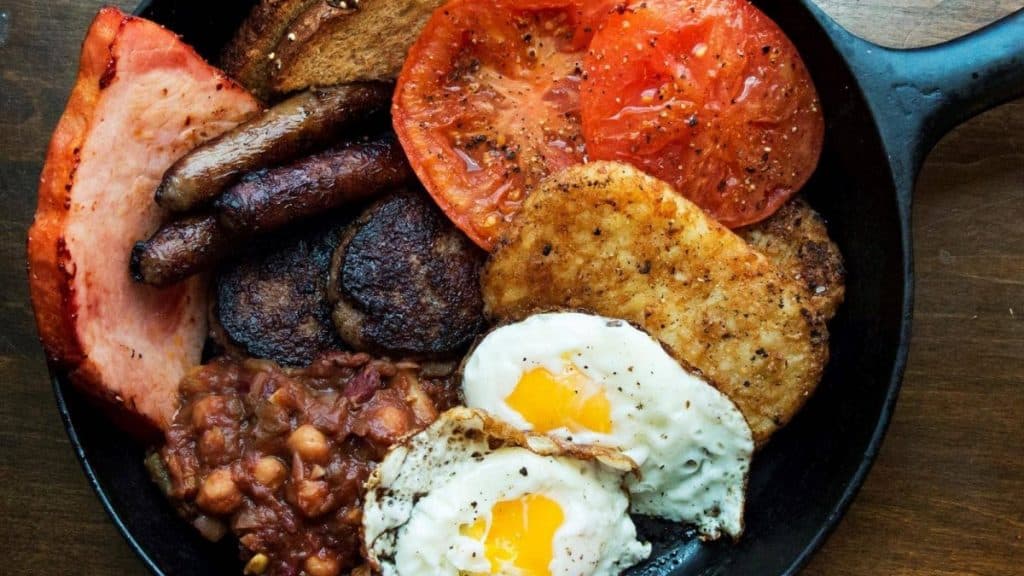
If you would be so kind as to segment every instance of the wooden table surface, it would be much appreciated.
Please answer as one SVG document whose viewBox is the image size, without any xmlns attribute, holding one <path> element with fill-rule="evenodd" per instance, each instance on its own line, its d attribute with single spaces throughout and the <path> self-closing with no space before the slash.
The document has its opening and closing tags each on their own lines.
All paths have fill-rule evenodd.
<svg viewBox="0 0 1024 576">
<path fill-rule="evenodd" d="M 1014 576 L 1024 574 L 1024 101 L 1017 101 L 973 120 L 946 138 L 933 152 L 921 176 L 914 204 L 914 235 L 918 278 L 913 342 L 902 395 L 879 458 L 847 516 L 804 573 L 829 576 L 926 575 Z M 108 519 L 87 484 L 69 446 L 53 402 L 41 351 L 36 341 L 24 272 L 24 239 L 35 205 L 35 184 L 48 137 L 62 109 L 75 72 L 79 42 L 100 0 L 0 0 L 0 284 L 9 290 L 0 299 L 0 542 L 0 574 L 141 576 L 146 573 Z M 900 47 L 928 44 L 958 36 L 1024 6 L 1024 0 L 820 0 L 822 7 L 855 32 L 880 43 Z M 132 1 L 112 2 L 130 8 Z"/>
</svg>

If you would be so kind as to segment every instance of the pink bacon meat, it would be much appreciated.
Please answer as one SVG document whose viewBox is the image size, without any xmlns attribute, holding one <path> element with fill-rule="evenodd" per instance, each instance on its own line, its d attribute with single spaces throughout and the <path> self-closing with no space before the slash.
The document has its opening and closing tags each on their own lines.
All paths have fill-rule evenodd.
<svg viewBox="0 0 1024 576">
<path fill-rule="evenodd" d="M 177 383 L 199 361 L 206 330 L 206 294 L 202 279 L 196 278 L 161 290 L 132 282 L 127 261 L 134 241 L 151 235 L 165 216 L 152 197 L 165 170 L 187 151 L 239 124 L 258 109 L 257 100 L 209 64 L 171 32 L 150 21 L 129 16 L 113 8 L 103 8 L 96 17 L 83 44 L 79 74 L 65 110 L 52 137 L 40 181 L 38 206 L 28 242 L 29 277 L 39 333 L 49 358 L 68 373 L 75 385 L 115 405 L 130 423 L 163 430 L 172 420 L 177 404 Z"/>
</svg>

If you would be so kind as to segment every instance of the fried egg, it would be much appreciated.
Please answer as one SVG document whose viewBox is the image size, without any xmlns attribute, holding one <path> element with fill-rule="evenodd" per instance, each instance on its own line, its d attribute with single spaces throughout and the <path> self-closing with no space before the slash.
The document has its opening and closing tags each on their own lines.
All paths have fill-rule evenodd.
<svg viewBox="0 0 1024 576">
<path fill-rule="evenodd" d="M 368 481 L 362 519 L 364 546 L 371 564 L 386 576 L 507 574 L 525 576 L 570 575 L 616 575 L 649 556 L 651 547 L 637 540 L 636 529 L 628 513 L 628 499 L 621 483 L 632 467 L 630 460 L 612 451 L 577 449 L 566 451 L 546 437 L 526 434 L 493 419 L 485 413 L 461 407 L 446 412 L 434 424 L 390 450 Z"/>
<path fill-rule="evenodd" d="M 655 339 L 624 321 L 578 313 L 545 313 L 496 329 L 483 339 L 467 359 L 463 371 L 463 389 L 467 405 L 487 412 L 521 430 L 546 434 L 563 444 L 604 446 L 620 450 L 639 466 L 639 475 L 626 479 L 633 512 L 693 524 L 704 538 L 714 539 L 725 533 L 735 537 L 742 533 L 746 480 L 754 446 L 751 429 L 736 406 L 725 395 L 674 360 Z"/>
</svg>

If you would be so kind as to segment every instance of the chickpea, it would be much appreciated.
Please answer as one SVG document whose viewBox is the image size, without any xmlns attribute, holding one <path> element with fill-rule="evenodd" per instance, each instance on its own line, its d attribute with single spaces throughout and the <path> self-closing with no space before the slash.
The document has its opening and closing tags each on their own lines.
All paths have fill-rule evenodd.
<svg viewBox="0 0 1024 576">
<path fill-rule="evenodd" d="M 234 481 L 230 469 L 224 468 L 218 468 L 209 474 L 203 482 L 196 499 L 197 505 L 207 513 L 219 515 L 226 515 L 231 513 L 242 504 L 242 495 Z"/>
<path fill-rule="evenodd" d="M 192 406 L 191 419 L 191 423 L 194 428 L 198 430 L 203 430 L 209 428 L 220 414 L 225 411 L 225 405 L 224 398 L 219 395 L 207 395 L 197 400 Z"/>
<path fill-rule="evenodd" d="M 217 427 L 212 427 L 204 431 L 200 437 L 197 447 L 197 451 L 202 460 L 208 463 L 218 464 L 222 462 L 224 454 L 226 450 L 226 440 L 222 430 Z"/>
<path fill-rule="evenodd" d="M 373 416 L 375 422 L 374 427 L 379 439 L 391 443 L 395 442 L 409 431 L 411 425 L 409 411 L 395 406 L 383 406 L 376 411 Z"/>
<path fill-rule="evenodd" d="M 253 473 L 255 480 L 262 485 L 272 489 L 277 489 L 283 482 L 287 474 L 287 470 L 285 464 L 275 457 L 271 456 L 264 456 L 256 464 L 254 468 Z"/>
<path fill-rule="evenodd" d="M 302 514 L 308 518 L 316 518 L 326 513 L 333 502 L 329 497 L 329 488 L 325 481 L 307 480 L 303 480 L 295 486 L 295 504 Z"/>
<path fill-rule="evenodd" d="M 426 393 L 419 384 L 418 380 L 415 373 L 403 373 L 404 380 L 407 385 L 407 394 L 405 400 L 410 405 L 417 420 L 421 422 L 433 422 L 439 416 L 431 398 Z"/>
<path fill-rule="evenodd" d="M 304 570 L 310 576 L 337 576 L 340 572 L 340 565 L 337 559 L 329 555 L 325 555 L 309 556 L 304 563 Z"/>
<path fill-rule="evenodd" d="M 287 445 L 292 451 L 300 456 L 303 460 L 311 462 L 323 462 L 327 460 L 330 448 L 327 440 L 323 433 L 311 425 L 307 424 L 299 427 L 291 433 L 287 441 Z"/>
<path fill-rule="evenodd" d="M 289 408 L 293 402 L 288 390 L 282 387 L 273 392 L 268 399 L 270 403 L 281 408 Z"/>
</svg>

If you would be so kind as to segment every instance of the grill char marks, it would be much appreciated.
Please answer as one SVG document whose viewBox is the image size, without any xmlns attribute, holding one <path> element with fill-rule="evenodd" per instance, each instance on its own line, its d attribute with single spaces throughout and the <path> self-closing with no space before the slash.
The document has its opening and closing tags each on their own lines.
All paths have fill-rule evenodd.
<svg viewBox="0 0 1024 576">
<path fill-rule="evenodd" d="M 421 191 L 402 191 L 383 199 L 368 209 L 346 233 L 332 263 L 330 294 L 335 303 L 333 318 L 342 339 L 355 348 L 382 354 L 445 358 L 465 349 L 483 328 L 482 301 L 479 285 L 479 270 L 485 255 L 453 226 Z"/>
</svg>

